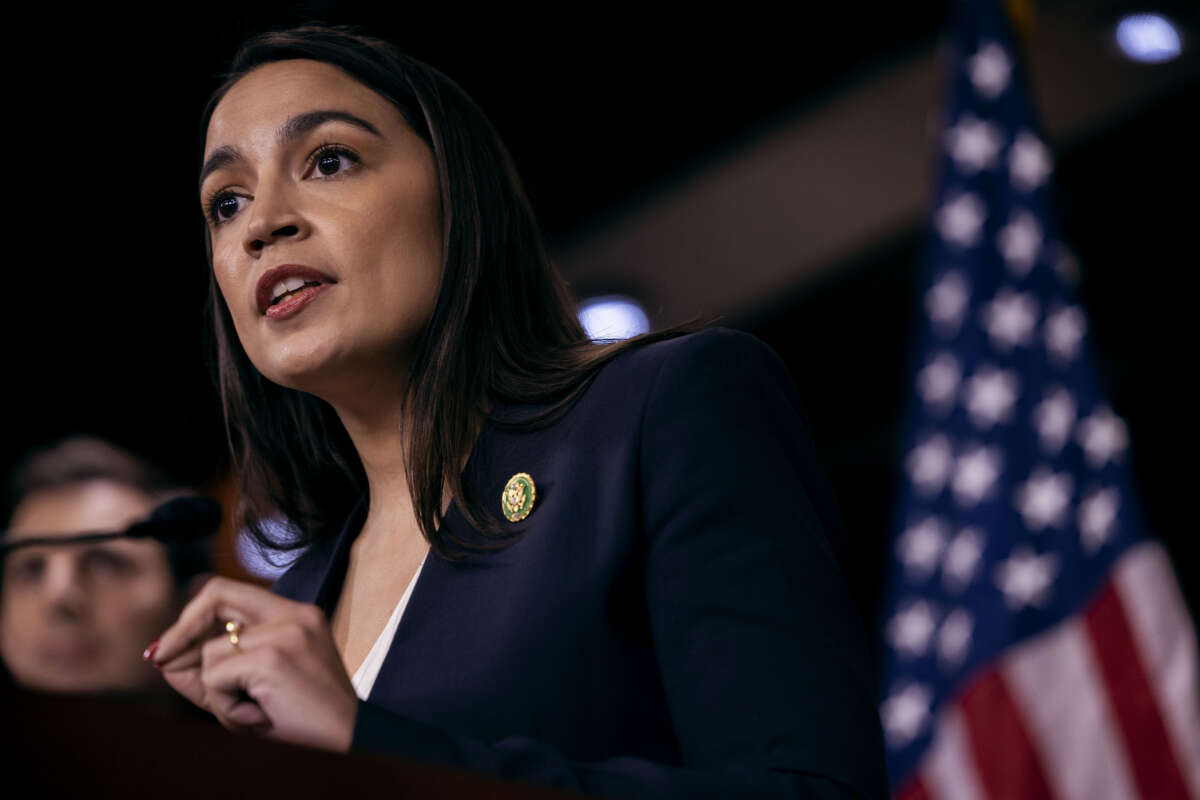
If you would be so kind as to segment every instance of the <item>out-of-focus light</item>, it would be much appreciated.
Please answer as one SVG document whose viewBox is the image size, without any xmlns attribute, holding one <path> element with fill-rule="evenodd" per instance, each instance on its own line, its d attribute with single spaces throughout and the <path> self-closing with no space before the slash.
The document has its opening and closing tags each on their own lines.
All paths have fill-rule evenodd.
<svg viewBox="0 0 1200 800">
<path fill-rule="evenodd" d="M 266 551 L 253 539 L 248 530 L 243 529 L 235 536 L 234 547 L 239 563 L 252 575 L 259 578 L 273 580 L 281 576 L 301 554 L 303 550 L 277 551 L 272 550 Z M 296 536 L 296 531 L 284 518 L 271 518 L 262 523 L 264 530 L 273 540 L 284 540 Z"/>
<path fill-rule="evenodd" d="M 628 338 L 648 332 L 650 328 L 648 317 L 638 303 L 630 297 L 616 295 L 608 295 L 589 299 L 580 304 L 578 315 L 581 323 L 591 340 L 616 340 Z"/>
<path fill-rule="evenodd" d="M 1181 51 L 1181 36 L 1169 20 L 1159 14 L 1145 13 L 1125 16 L 1116 25 L 1116 39 L 1119 47 L 1128 57 L 1136 61 L 1146 63 L 1160 63 L 1178 57 Z"/>
</svg>

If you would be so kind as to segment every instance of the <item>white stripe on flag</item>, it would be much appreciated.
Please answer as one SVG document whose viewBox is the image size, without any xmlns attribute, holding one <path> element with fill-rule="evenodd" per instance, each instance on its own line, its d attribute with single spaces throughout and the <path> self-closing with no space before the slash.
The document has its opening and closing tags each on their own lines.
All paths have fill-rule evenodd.
<svg viewBox="0 0 1200 800">
<path fill-rule="evenodd" d="M 1099 800 L 1137 797 L 1115 719 L 1107 703 L 1102 676 L 1098 670 L 1086 633 L 1077 617 L 1070 617 L 1056 627 L 1013 648 L 1002 660 L 1001 669 L 1041 756 L 1047 776 L 1056 796 L 1070 800 Z"/>
<path fill-rule="evenodd" d="M 921 778 L 928 790 L 930 796 L 936 800 L 987 800 L 977 776 L 968 744 L 968 736 L 960 711 L 956 705 L 949 705 L 939 716 L 934 738 L 921 766 Z"/>
<path fill-rule="evenodd" d="M 1133 547 L 1119 560 L 1115 570 L 1114 582 L 1136 638 L 1148 679 L 1157 700 L 1161 716 L 1174 746 L 1176 759 L 1194 797 L 1200 798 L 1200 699 L 1197 688 L 1200 672 L 1198 668 L 1196 636 L 1165 552 L 1157 542 L 1145 542 Z"/>
</svg>

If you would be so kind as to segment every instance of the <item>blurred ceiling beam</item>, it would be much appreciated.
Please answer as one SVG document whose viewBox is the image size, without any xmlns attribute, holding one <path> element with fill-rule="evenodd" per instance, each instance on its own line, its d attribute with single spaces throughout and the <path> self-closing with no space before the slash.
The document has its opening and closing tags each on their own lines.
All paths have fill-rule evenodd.
<svg viewBox="0 0 1200 800">
<path fill-rule="evenodd" d="M 734 154 L 701 169 L 553 253 L 578 295 L 621 290 L 637 293 L 656 327 L 673 324 L 697 315 L 742 316 L 879 243 L 912 230 L 925 220 L 933 184 L 939 109 L 946 83 L 943 48 L 933 46 L 896 62 L 767 133 Z M 1039 11 L 1028 44 L 1027 58 L 1038 108 L 1056 150 L 1069 146 L 1072 140 L 1121 121 L 1155 99 L 1200 77 L 1200 59 L 1190 49 L 1173 62 L 1148 67 L 1125 60 L 1111 43 L 1111 3 L 1067 2 Z"/>
</svg>

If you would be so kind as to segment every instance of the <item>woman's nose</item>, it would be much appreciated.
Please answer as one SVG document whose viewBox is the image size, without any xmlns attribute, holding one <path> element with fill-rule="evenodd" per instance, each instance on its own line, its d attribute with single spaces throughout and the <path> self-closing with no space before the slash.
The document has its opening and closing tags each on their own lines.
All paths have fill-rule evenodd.
<svg viewBox="0 0 1200 800">
<path fill-rule="evenodd" d="M 268 245 L 284 240 L 299 238 L 306 229 L 306 223 L 299 212 L 288 188 L 283 186 L 273 186 L 260 184 L 249 209 L 251 217 L 246 229 L 244 248 L 251 255 L 257 255 Z"/>
</svg>

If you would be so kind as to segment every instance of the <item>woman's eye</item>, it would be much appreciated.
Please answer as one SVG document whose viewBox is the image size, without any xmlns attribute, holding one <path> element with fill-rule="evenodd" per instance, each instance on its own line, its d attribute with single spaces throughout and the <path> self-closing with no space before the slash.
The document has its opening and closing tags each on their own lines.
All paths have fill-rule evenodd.
<svg viewBox="0 0 1200 800">
<path fill-rule="evenodd" d="M 227 192 L 221 192 L 208 203 L 208 214 L 214 224 L 219 224 L 230 219 L 240 211 L 246 201 L 246 198 Z"/>
<path fill-rule="evenodd" d="M 233 216 L 239 208 L 240 202 L 240 198 L 232 195 L 226 195 L 220 198 L 216 204 L 216 211 L 218 218 L 227 219 Z"/>
<path fill-rule="evenodd" d="M 344 171 L 357 163 L 357 159 L 350 151 L 340 148 L 330 148 L 320 151 L 317 155 L 315 161 L 315 170 L 323 176 L 331 176 Z"/>
</svg>

